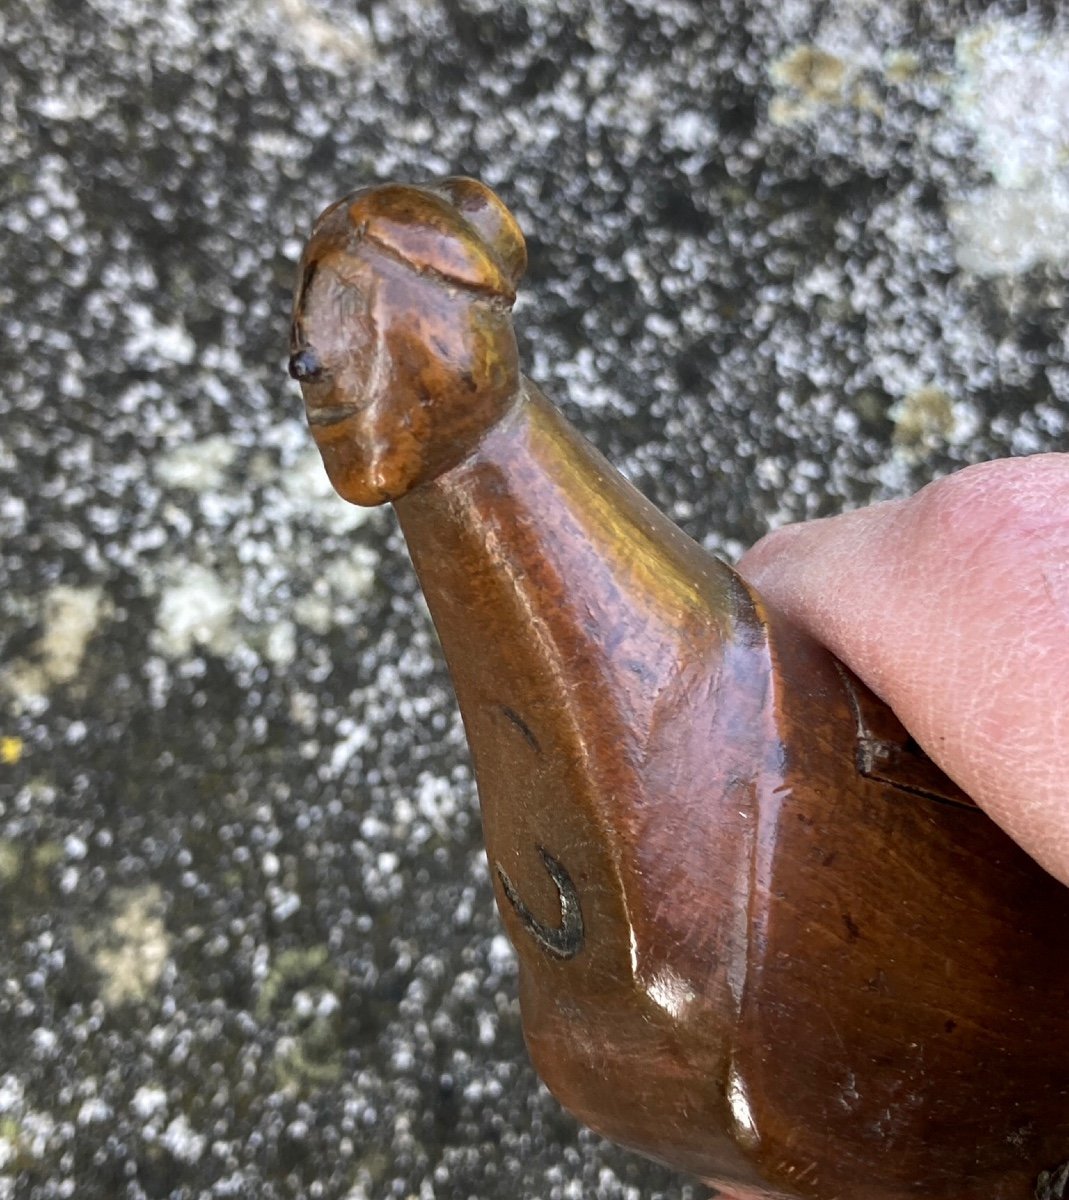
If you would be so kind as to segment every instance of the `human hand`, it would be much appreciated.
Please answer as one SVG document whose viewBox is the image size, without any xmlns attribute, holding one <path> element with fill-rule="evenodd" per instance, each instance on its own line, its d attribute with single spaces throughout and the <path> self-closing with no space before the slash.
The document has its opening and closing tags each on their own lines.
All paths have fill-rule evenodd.
<svg viewBox="0 0 1069 1200">
<path fill-rule="evenodd" d="M 786 527 L 767 535 L 740 561 L 739 570 L 766 598 L 835 654 L 891 706 L 923 749 L 1036 860 L 1061 881 L 1069 885 L 1069 454 L 1047 454 L 981 464 L 937 481 L 910 498 L 882 503 L 837 517 Z"/>
</svg>

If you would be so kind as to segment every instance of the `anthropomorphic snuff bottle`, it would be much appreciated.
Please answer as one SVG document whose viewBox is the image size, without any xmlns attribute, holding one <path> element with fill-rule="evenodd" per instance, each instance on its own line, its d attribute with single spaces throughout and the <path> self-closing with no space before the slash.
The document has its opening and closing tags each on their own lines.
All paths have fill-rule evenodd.
<svg viewBox="0 0 1069 1200">
<path fill-rule="evenodd" d="M 540 1075 L 563 1104 L 605 1136 L 707 1180 L 730 1196 L 822 1200 L 1030 1200 L 1069 1192 L 1069 980 L 1069 890 L 1046 875 L 917 749 L 893 714 L 822 647 L 787 622 L 731 569 L 694 543 L 628 484 L 520 372 L 510 310 L 527 258 L 518 224 L 491 190 L 469 178 L 363 188 L 332 205 L 317 219 L 301 262 L 293 313 L 290 371 L 301 383 L 310 426 L 334 488 L 353 504 L 394 504 L 452 675 L 474 762 L 497 904 L 518 954 L 526 1042 Z"/>
</svg>

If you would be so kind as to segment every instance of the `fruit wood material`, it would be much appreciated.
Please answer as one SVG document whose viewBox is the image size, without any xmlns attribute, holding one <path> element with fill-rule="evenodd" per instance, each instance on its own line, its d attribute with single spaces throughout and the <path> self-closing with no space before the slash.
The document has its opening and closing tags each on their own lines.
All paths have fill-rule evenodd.
<svg viewBox="0 0 1069 1200">
<path fill-rule="evenodd" d="M 1029 1200 L 1069 1155 L 1069 891 L 1042 871 L 918 750 L 891 712 L 827 652 L 773 611 L 733 570 L 697 546 L 625 481 L 520 374 L 509 312 L 525 262 L 522 234 L 498 198 L 474 180 L 452 179 L 417 187 L 389 184 L 352 193 L 319 217 L 303 257 L 294 305 L 290 371 L 301 381 L 311 429 L 336 490 L 358 504 L 394 503 L 453 678 L 473 757 L 497 902 L 518 955 L 524 1032 L 537 1070 L 560 1101 L 599 1132 L 744 1197 L 805 1197 L 817 1200 Z"/>
</svg>

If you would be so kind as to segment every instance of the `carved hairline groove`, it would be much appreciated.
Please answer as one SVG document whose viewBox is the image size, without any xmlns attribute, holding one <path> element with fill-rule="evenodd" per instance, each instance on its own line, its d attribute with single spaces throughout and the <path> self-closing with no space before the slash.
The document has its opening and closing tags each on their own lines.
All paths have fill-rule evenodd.
<svg viewBox="0 0 1069 1200">
<path fill-rule="evenodd" d="M 426 277 L 450 289 L 473 293 L 488 303 L 506 312 L 510 310 L 515 300 L 516 292 L 513 286 L 509 292 L 504 294 L 491 283 L 477 283 L 459 279 L 426 263 L 416 263 L 407 258 L 395 248 L 367 229 L 366 221 L 361 228 L 354 229 L 351 245 L 354 249 L 362 243 L 370 244 L 375 251 L 420 277 Z M 503 270 L 501 277 L 506 278 Z"/>
</svg>

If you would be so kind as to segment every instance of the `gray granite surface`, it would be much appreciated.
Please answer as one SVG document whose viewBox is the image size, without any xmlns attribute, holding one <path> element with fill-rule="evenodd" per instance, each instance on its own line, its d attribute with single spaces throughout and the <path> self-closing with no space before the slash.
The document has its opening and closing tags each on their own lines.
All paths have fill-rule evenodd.
<svg viewBox="0 0 1069 1200">
<path fill-rule="evenodd" d="M 537 1083 L 521 1045 L 513 956 L 494 915 L 470 768 L 447 677 L 390 512 L 350 509 L 329 492 L 284 366 L 290 283 L 304 231 L 324 204 L 366 181 L 469 172 L 497 187 L 530 235 L 531 270 L 517 314 L 529 371 L 633 480 L 707 545 L 733 556 L 769 526 L 903 493 L 971 461 L 1065 447 L 1069 398 L 1066 310 L 1069 248 L 1069 34 L 1054 5 L 891 0 L 739 0 L 517 5 L 471 0 L 3 0 L 0 24 L 0 1200 L 252 1197 L 684 1200 L 703 1189 L 581 1131 Z"/>
</svg>

